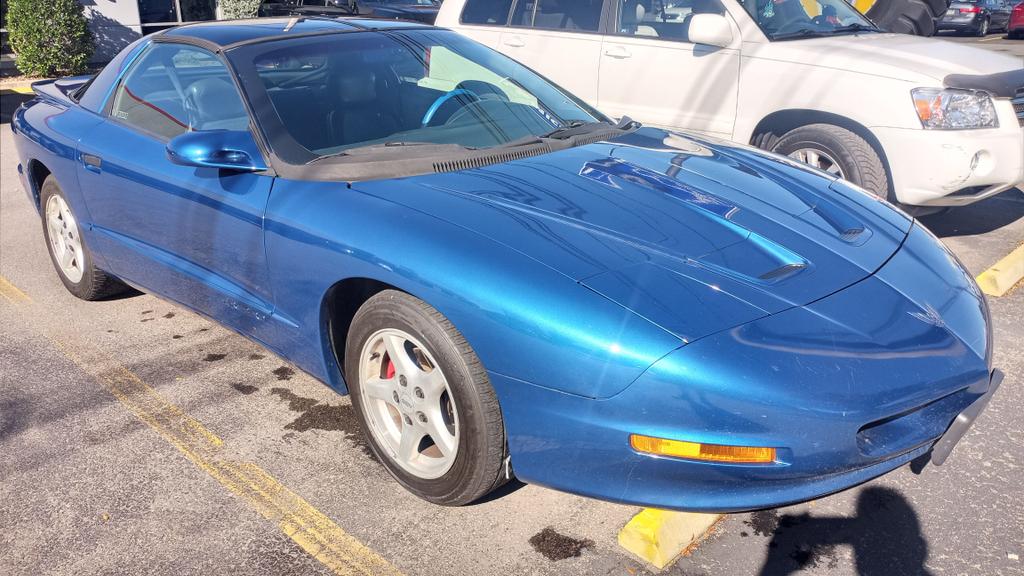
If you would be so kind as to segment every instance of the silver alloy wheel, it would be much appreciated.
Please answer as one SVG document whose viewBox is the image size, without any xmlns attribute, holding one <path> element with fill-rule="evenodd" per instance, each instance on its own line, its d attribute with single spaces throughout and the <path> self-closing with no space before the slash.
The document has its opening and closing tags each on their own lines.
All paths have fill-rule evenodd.
<svg viewBox="0 0 1024 576">
<path fill-rule="evenodd" d="M 375 440 L 402 469 L 422 479 L 434 479 L 443 476 L 451 467 L 457 455 L 459 443 L 459 421 L 454 399 L 444 374 L 427 348 L 406 332 L 391 328 L 378 331 L 368 338 L 361 351 L 358 383 L 365 419 Z"/>
<path fill-rule="evenodd" d="M 78 227 L 72 212 L 63 198 L 57 194 L 53 194 L 48 198 L 45 209 L 45 216 L 49 240 L 53 254 L 57 260 L 59 269 L 68 281 L 76 284 L 82 279 L 84 271 L 84 255 Z"/>
<path fill-rule="evenodd" d="M 821 150 L 812 148 L 800 148 L 790 153 L 789 157 L 842 178 L 846 177 L 841 168 L 836 160 L 832 156 Z"/>
</svg>

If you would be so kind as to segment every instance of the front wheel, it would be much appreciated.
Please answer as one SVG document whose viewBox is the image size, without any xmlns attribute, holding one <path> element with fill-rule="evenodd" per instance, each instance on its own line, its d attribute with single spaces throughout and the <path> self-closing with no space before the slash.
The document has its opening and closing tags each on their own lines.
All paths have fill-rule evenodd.
<svg viewBox="0 0 1024 576">
<path fill-rule="evenodd" d="M 68 291 L 77 297 L 86 300 L 97 300 L 124 291 L 127 286 L 94 265 L 94 259 L 80 232 L 77 220 L 55 178 L 51 175 L 46 177 L 40 189 L 40 203 L 43 212 L 42 225 L 48 251 L 58 275 Z"/>
<path fill-rule="evenodd" d="M 425 500 L 444 505 L 463 505 L 475 501 L 506 481 L 502 465 L 506 455 L 504 426 L 497 399 L 481 363 L 463 337 L 445 317 L 424 302 L 400 291 L 386 290 L 370 298 L 356 313 L 347 338 L 345 355 L 346 377 L 353 404 L 371 449 L 389 472 L 407 489 Z"/>
<path fill-rule="evenodd" d="M 827 124 L 813 124 L 798 128 L 786 133 L 773 144 L 772 151 L 785 155 L 852 182 L 872 192 L 881 198 L 893 200 L 884 164 L 879 156 L 868 142 L 854 132 L 838 126 Z"/>
</svg>

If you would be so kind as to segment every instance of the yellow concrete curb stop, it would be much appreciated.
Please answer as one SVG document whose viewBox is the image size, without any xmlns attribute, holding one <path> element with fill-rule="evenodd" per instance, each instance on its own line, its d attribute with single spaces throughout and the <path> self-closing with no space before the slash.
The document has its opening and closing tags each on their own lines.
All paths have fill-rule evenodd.
<svg viewBox="0 0 1024 576">
<path fill-rule="evenodd" d="M 702 540 L 723 515 L 685 512 L 677 512 L 646 508 L 632 518 L 620 532 L 618 538 L 619 545 L 659 569 L 663 569 L 671 563 L 688 548 Z"/>
<path fill-rule="evenodd" d="M 1003 295 L 1024 278 L 1024 245 L 1021 245 L 976 278 L 978 285 L 985 294 L 998 297 Z"/>
<path fill-rule="evenodd" d="M 33 89 L 29 86 L 0 86 L 0 92 L 12 92 L 29 95 L 33 93 Z"/>
</svg>

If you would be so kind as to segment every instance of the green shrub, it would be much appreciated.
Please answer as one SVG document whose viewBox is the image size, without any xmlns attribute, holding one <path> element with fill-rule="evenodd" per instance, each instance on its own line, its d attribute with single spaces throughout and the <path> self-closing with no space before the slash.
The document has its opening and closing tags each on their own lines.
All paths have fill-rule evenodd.
<svg viewBox="0 0 1024 576">
<path fill-rule="evenodd" d="M 226 19 L 249 18 L 256 16 L 262 0 L 219 0 L 219 6 L 222 12 L 222 17 Z"/>
<path fill-rule="evenodd" d="M 83 72 L 93 52 L 93 43 L 82 7 L 77 0 L 9 0 L 7 22 L 10 45 L 16 56 L 16 65 L 21 72 L 32 75 L 51 76 L 73 74 Z"/>
</svg>

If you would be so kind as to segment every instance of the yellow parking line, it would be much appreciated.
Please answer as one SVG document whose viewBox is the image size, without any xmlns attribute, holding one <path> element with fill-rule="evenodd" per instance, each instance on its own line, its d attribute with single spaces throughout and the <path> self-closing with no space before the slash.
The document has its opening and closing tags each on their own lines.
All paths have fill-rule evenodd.
<svg viewBox="0 0 1024 576">
<path fill-rule="evenodd" d="M 254 508 L 264 517 L 277 523 L 281 531 L 308 553 L 340 576 L 401 575 L 394 566 L 339 527 L 325 515 L 254 463 L 232 459 L 225 452 L 223 441 L 200 423 L 166 400 L 131 371 L 106 358 L 96 350 L 51 339 L 59 349 L 80 368 L 97 380 L 133 414 L 164 438 L 201 469 Z"/>
<path fill-rule="evenodd" d="M 132 372 L 87 343 L 65 341 L 47 334 L 57 349 L 84 371 L 98 381 L 129 411 L 176 448 L 197 466 L 267 519 L 276 523 L 282 532 L 304 550 L 339 576 L 401 576 L 400 571 L 385 559 L 347 533 L 328 517 L 253 462 L 235 459 L 228 453 L 222 439 L 166 399 Z M 31 298 L 0 276 L 0 294 L 14 303 L 31 303 Z"/>
<path fill-rule="evenodd" d="M 1024 245 L 1021 245 L 1000 260 L 994 265 L 977 276 L 976 280 L 979 286 L 985 294 L 998 297 L 1003 295 L 1024 278 Z"/>
<path fill-rule="evenodd" d="M 31 302 L 31 299 L 22 291 L 12 284 L 4 277 L 0 276 L 0 296 L 14 304 L 25 303 Z"/>
<path fill-rule="evenodd" d="M 999 40 L 1003 38 L 1002 36 L 993 36 L 986 38 L 978 40 L 981 42 L 986 42 L 990 41 Z"/>
</svg>

